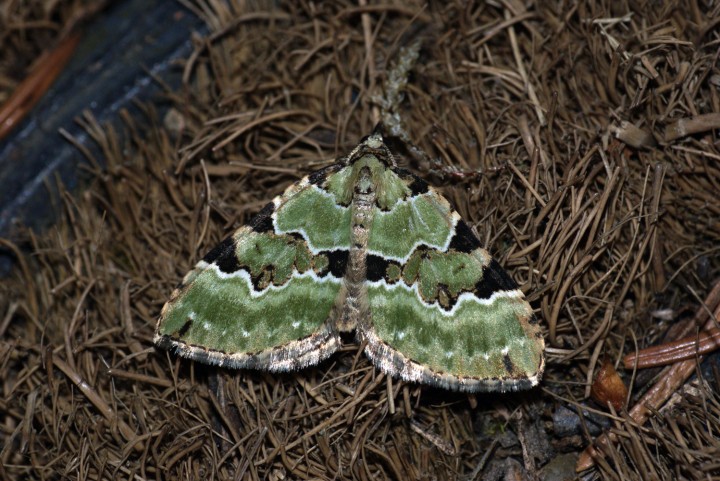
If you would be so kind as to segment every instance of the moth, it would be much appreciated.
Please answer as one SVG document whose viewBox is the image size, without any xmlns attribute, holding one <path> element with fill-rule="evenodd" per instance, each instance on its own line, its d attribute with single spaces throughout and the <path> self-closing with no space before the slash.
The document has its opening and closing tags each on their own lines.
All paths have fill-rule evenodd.
<svg viewBox="0 0 720 481">
<path fill-rule="evenodd" d="M 487 251 L 448 201 L 426 182 L 399 166 L 378 129 L 345 157 L 289 186 L 250 221 L 210 251 L 185 277 L 161 311 L 154 343 L 195 361 L 226 367 L 290 371 L 313 365 L 329 357 L 341 344 L 341 333 L 353 331 L 373 364 L 385 373 L 401 379 L 464 392 L 521 390 L 537 385 L 544 368 L 544 342 L 538 320 L 516 284 Z"/>
</svg>

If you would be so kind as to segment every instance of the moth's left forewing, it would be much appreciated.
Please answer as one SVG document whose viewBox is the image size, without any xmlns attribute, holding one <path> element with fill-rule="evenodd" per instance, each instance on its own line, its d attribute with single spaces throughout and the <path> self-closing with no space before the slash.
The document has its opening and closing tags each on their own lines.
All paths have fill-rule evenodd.
<svg viewBox="0 0 720 481">
<path fill-rule="evenodd" d="M 334 196 L 323 187 L 328 177 L 343 168 L 337 164 L 312 174 L 289 187 L 269 204 L 247 225 L 242 227 L 209 252 L 184 279 L 163 308 L 156 330 L 155 342 L 161 347 L 175 350 L 181 355 L 200 362 L 238 368 L 261 368 L 276 371 L 302 368 L 324 359 L 338 348 L 339 338 L 332 322 L 335 309 L 343 303 L 342 281 L 349 248 L 349 208 L 337 205 Z"/>
<path fill-rule="evenodd" d="M 407 194 L 385 211 L 376 213 L 368 247 L 368 286 L 369 318 L 358 325 L 358 335 L 367 342 L 367 355 L 384 371 L 398 375 L 404 379 L 462 391 L 503 391 L 529 388 L 538 382 L 544 367 L 544 342 L 536 319 L 522 292 L 507 274 L 482 246 L 468 226 L 437 191 L 415 176 L 401 169 L 387 169 L 407 186 Z"/>
</svg>

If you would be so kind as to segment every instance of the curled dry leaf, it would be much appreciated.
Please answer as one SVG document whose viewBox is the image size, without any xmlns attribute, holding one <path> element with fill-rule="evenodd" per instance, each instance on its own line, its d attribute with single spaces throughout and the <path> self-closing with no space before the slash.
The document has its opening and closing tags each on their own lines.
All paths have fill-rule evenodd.
<svg viewBox="0 0 720 481">
<path fill-rule="evenodd" d="M 613 407 L 618 412 L 624 405 L 628 392 L 627 388 L 615 369 L 612 363 L 608 361 L 605 361 L 595 377 L 591 390 L 591 395 L 594 400 L 604 406 L 609 402 Z"/>
</svg>

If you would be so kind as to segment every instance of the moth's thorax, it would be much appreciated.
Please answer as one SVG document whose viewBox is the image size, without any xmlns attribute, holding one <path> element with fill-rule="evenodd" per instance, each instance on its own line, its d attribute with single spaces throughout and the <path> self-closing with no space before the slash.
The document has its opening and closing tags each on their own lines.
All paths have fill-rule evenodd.
<svg viewBox="0 0 720 481">
<path fill-rule="evenodd" d="M 374 202 L 381 211 L 389 211 L 399 202 L 407 199 L 413 195 L 408 183 L 399 177 L 395 172 L 397 168 L 391 154 L 384 145 L 379 149 L 360 148 L 366 144 L 362 144 L 340 163 L 344 166 L 327 179 L 321 188 L 334 197 L 338 205 L 349 207 L 351 203 L 355 202 L 355 190 L 357 186 L 363 187 L 360 183 L 361 172 L 364 172 L 362 181 L 366 189 L 370 185 L 374 190 Z"/>
<path fill-rule="evenodd" d="M 355 185 L 359 181 L 361 171 L 367 170 L 367 174 L 366 180 L 371 182 L 376 181 L 378 177 L 386 168 L 383 162 L 376 155 L 368 154 L 353 160 L 350 164 L 354 173 Z"/>
</svg>

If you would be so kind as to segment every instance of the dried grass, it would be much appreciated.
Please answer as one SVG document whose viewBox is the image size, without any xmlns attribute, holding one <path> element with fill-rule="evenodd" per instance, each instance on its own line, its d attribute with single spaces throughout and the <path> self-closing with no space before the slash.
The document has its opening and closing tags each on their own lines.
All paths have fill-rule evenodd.
<svg viewBox="0 0 720 481">
<path fill-rule="evenodd" d="M 69 33 L 80 20 L 96 9 L 101 2 L 89 0 L 76 0 L 72 2 L 51 0 L 29 0 L 21 2 L 13 1 L 4 2 L 0 7 L 0 75 L 0 106 L 5 102 L 20 83 L 29 73 L 30 68 L 41 59 L 41 55 L 54 45 L 61 38 Z"/>
<path fill-rule="evenodd" d="M 619 362 L 626 351 L 660 342 L 685 304 L 697 305 L 713 281 L 719 278 L 720 158 L 714 133 L 718 111 L 715 25 L 718 14 L 703 3 L 654 5 L 583 2 L 571 5 L 465 4 L 300 4 L 241 10 L 210 0 L 193 4 L 215 31 L 185 64 L 187 89 L 169 95 L 174 107 L 161 124 L 150 109 L 144 119 L 126 119 L 122 136 L 85 118 L 86 127 L 102 150 L 102 159 L 91 159 L 92 186 L 78 196 L 64 195 L 64 217 L 43 236 L 30 236 L 13 279 L 0 282 L 1 474 L 11 478 L 158 479 L 494 479 L 495 473 L 532 475 L 558 453 L 579 452 L 592 436 L 554 437 L 550 415 L 559 405 L 598 407 L 586 400 L 596 362 L 603 357 Z M 418 36 L 424 44 L 400 111 L 407 131 L 431 160 L 406 155 L 403 162 L 442 190 L 524 288 L 547 328 L 549 366 L 543 388 L 526 394 L 470 397 L 389 380 L 376 371 L 352 343 L 320 366 L 283 376 L 253 371 L 229 372 L 192 364 L 152 348 L 155 318 L 174 285 L 204 252 L 298 177 L 331 161 L 371 129 L 378 114 L 374 99 L 400 47 Z M 620 442 L 591 475 L 609 479 L 695 479 L 719 475 L 717 379 L 711 380 L 641 427 L 611 415 Z M 640 372 L 632 385 L 631 403 L 653 379 Z M 675 309 L 670 321 L 652 317 L 660 309 Z"/>
</svg>

